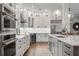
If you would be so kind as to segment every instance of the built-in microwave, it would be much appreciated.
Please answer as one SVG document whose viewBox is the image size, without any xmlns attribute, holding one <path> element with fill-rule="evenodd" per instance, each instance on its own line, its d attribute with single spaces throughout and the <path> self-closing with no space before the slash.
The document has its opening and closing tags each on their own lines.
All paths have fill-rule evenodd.
<svg viewBox="0 0 79 59">
<path fill-rule="evenodd" d="M 1 24 L 0 22 L 0 30 L 3 31 L 11 30 L 15 30 L 15 24 L 16 26 L 15 22 L 16 23 L 14 19 L 15 18 L 13 18 L 10 16 L 5 15 L 1 17 L 3 18 L 0 20 Z"/>
</svg>

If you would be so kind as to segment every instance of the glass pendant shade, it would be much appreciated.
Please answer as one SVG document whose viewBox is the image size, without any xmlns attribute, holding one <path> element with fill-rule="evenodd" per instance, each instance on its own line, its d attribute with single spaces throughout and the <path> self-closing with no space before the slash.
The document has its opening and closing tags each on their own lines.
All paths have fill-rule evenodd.
<svg viewBox="0 0 79 59">
<path fill-rule="evenodd" d="M 68 18 L 73 18 L 74 16 L 72 12 L 70 6 L 70 2 L 69 4 L 69 8 L 68 9 L 69 13 L 68 14 Z"/>
</svg>

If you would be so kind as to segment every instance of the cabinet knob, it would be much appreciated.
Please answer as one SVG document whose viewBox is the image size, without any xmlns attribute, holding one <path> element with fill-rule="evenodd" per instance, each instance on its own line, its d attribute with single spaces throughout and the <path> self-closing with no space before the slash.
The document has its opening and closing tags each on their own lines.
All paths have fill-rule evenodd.
<svg viewBox="0 0 79 59">
<path fill-rule="evenodd" d="M 21 47 L 20 45 L 19 50 Z"/>
</svg>

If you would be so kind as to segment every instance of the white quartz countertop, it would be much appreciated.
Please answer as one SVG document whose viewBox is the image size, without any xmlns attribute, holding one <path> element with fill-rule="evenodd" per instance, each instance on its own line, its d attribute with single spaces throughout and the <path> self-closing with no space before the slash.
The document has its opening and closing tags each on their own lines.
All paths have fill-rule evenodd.
<svg viewBox="0 0 79 59">
<path fill-rule="evenodd" d="M 26 36 L 24 35 L 16 35 L 17 40 L 18 39 L 20 39 Z"/>
<path fill-rule="evenodd" d="M 55 38 L 61 41 L 69 44 L 73 46 L 79 46 L 79 35 L 67 35 L 69 36 L 58 34 L 49 34 L 50 36 Z M 61 37 L 56 37 L 59 36 L 65 36 L 63 38 Z"/>
<path fill-rule="evenodd" d="M 25 34 L 19 34 L 21 35 L 16 35 L 16 38 L 19 39 L 23 38 L 24 37 L 29 36 L 29 34 L 23 35 Z"/>
</svg>

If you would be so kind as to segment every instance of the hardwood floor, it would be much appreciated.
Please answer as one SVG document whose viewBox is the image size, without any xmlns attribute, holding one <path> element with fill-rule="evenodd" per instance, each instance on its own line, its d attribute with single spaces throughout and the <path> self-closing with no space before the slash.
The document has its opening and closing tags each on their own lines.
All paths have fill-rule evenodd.
<svg viewBox="0 0 79 59">
<path fill-rule="evenodd" d="M 48 48 L 49 48 L 48 45 L 48 43 L 35 43 L 37 44 L 32 44 L 28 51 L 23 55 L 26 56 L 51 56 L 51 54 Z"/>
</svg>

